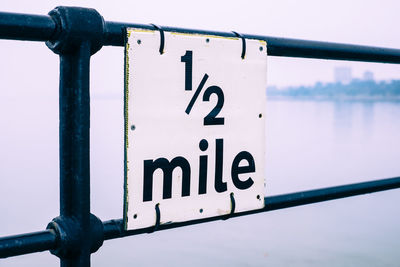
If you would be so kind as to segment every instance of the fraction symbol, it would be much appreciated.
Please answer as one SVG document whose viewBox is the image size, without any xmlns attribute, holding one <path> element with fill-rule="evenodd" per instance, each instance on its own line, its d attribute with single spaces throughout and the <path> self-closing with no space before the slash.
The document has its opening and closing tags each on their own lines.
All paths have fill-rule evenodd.
<svg viewBox="0 0 400 267">
<path fill-rule="evenodd" d="M 204 74 L 203 78 L 194 94 L 185 111 L 189 116 L 189 114 L 190 112 L 201 91 L 205 84 L 208 78 L 208 75 L 206 74 Z"/>
<path fill-rule="evenodd" d="M 222 89 L 219 86 L 213 85 L 207 88 L 204 92 L 202 100 L 207 102 L 210 100 L 210 96 L 214 93 L 217 97 L 217 101 L 216 105 L 203 120 L 203 125 L 224 125 L 224 117 L 216 117 L 222 109 L 224 102 L 224 94 Z M 185 63 L 185 91 L 192 91 L 193 61 L 193 51 L 187 50 L 186 49 L 186 53 L 181 57 L 181 62 Z M 185 111 L 185 113 L 189 115 L 193 107 L 193 106 L 201 92 L 209 76 L 207 73 L 205 73 L 198 87 L 192 97 Z"/>
</svg>

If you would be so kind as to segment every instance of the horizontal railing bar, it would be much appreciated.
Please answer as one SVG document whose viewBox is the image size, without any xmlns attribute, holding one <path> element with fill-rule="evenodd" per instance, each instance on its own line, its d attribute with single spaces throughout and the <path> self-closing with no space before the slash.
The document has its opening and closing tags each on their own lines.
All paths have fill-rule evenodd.
<svg viewBox="0 0 400 267">
<path fill-rule="evenodd" d="M 50 16 L 46 15 L 33 15 L 13 13 L 0 12 L 0 39 L 22 40 L 33 41 L 46 41 L 52 38 L 55 33 L 56 29 L 56 24 Z"/>
<path fill-rule="evenodd" d="M 390 178 L 377 180 L 358 183 L 311 190 L 288 194 L 284 194 L 265 198 L 265 204 L 267 211 L 277 210 L 287 208 L 303 205 L 338 199 L 354 196 L 371 193 L 393 189 L 400 188 L 400 177 Z"/>
<path fill-rule="evenodd" d="M 265 208 L 261 209 L 238 213 L 233 214 L 231 217 L 236 217 L 298 206 L 359 195 L 369 193 L 377 192 L 391 189 L 400 188 L 400 177 L 396 177 L 346 185 L 337 186 L 274 196 L 264 198 Z M 43 231 L 6 237 L 0 238 L 0 258 L 4 258 L 19 255 L 55 249 L 57 245 L 57 237 L 52 229 Z M 104 240 L 119 238 L 134 235 L 153 232 L 154 227 L 125 231 L 122 218 L 103 222 L 104 232 Z M 227 219 L 227 215 L 176 223 L 164 224 L 160 225 L 157 230 L 164 230 L 213 221 Z"/>
<path fill-rule="evenodd" d="M 337 199 L 364 194 L 387 190 L 391 189 L 400 188 L 400 177 L 393 178 L 390 178 L 353 184 L 337 186 L 286 194 L 268 197 L 264 197 L 265 207 L 261 209 L 238 213 L 233 214 L 231 217 L 236 217 L 292 207 Z M 106 240 L 145 233 L 149 233 L 153 231 L 155 227 L 126 231 L 124 231 L 123 220 L 120 219 L 103 222 L 104 230 L 104 239 Z M 157 230 L 165 230 L 190 225 L 214 221 L 228 218 L 226 216 L 217 216 L 219 217 L 214 217 L 195 220 L 184 222 L 165 224 L 160 225 Z"/>
<path fill-rule="evenodd" d="M 392 63 L 396 64 L 400 63 L 400 49 L 384 48 L 368 46 L 345 44 L 294 39 L 274 37 L 258 35 L 244 34 L 242 32 L 242 36 L 249 39 L 258 39 L 267 41 L 268 54 L 272 56 L 309 58 L 320 59 L 342 60 L 387 63 Z M 104 45 L 123 46 L 124 42 L 123 29 L 128 27 L 154 30 L 154 26 L 146 24 L 120 23 L 115 22 L 105 22 L 105 32 Z M 178 27 L 160 27 L 165 31 L 169 31 L 181 33 L 190 33 L 206 35 L 213 35 L 229 37 L 238 37 L 232 32 L 224 32 L 179 28 Z"/>
<path fill-rule="evenodd" d="M 392 63 L 396 64 L 400 63 L 400 49 L 384 48 L 367 46 L 305 40 L 275 37 L 247 34 L 242 34 L 244 38 L 265 40 L 268 44 L 268 54 L 272 56 L 323 59 L 342 60 L 372 62 L 387 63 Z M 53 19 L 47 15 L 34 15 L 0 12 L 0 39 L 39 41 L 46 41 L 54 39 L 57 34 L 57 26 Z M 105 22 L 103 40 L 105 45 L 120 46 L 124 46 L 124 28 L 129 27 L 148 29 L 154 29 L 152 25 L 142 24 L 111 22 Z M 225 32 L 189 29 L 164 26 L 163 30 L 184 33 L 189 33 L 209 35 L 214 35 L 230 37 L 237 37 L 233 32 Z"/>
<path fill-rule="evenodd" d="M 56 233 L 52 230 L 48 230 L 30 233 L 11 236 L 4 237 L 0 238 L 0 258 L 5 258 L 20 255 L 49 250 L 56 248 L 57 242 L 57 238 Z"/>
</svg>

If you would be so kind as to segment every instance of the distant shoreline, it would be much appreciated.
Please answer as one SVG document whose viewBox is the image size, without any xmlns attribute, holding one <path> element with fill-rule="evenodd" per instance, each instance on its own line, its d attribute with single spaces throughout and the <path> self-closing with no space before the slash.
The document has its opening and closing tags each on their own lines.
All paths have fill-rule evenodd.
<svg viewBox="0 0 400 267">
<path fill-rule="evenodd" d="M 279 89 L 275 86 L 268 87 L 266 93 L 268 99 L 289 100 L 302 100 L 325 101 L 389 101 L 396 102 L 400 101 L 400 80 L 382 81 L 378 82 L 371 80 L 365 81 L 354 79 L 349 84 L 336 83 L 324 83 L 318 82 L 313 86 L 295 86 Z"/>
<path fill-rule="evenodd" d="M 370 95 L 365 96 L 361 95 L 355 96 L 283 96 L 271 95 L 267 95 L 267 100 L 274 101 L 281 101 L 283 100 L 296 101 L 340 101 L 373 102 L 400 102 L 400 96 L 368 96 Z"/>
</svg>

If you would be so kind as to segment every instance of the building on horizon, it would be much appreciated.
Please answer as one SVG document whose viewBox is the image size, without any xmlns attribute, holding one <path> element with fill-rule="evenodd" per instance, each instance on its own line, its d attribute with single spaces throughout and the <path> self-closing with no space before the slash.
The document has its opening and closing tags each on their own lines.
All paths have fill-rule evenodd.
<svg viewBox="0 0 400 267">
<path fill-rule="evenodd" d="M 350 67 L 335 67 L 334 70 L 334 79 L 335 83 L 349 84 L 352 80 L 352 71 Z"/>
<path fill-rule="evenodd" d="M 374 81 L 374 73 L 370 71 L 365 71 L 363 75 L 363 80 L 366 81 Z"/>
</svg>

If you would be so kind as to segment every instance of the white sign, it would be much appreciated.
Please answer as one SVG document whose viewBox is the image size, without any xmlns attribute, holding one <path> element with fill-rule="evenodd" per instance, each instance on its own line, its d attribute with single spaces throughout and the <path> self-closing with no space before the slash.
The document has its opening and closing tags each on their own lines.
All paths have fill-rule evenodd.
<svg viewBox="0 0 400 267">
<path fill-rule="evenodd" d="M 242 39 L 170 32 L 163 32 L 164 39 L 159 31 L 155 31 L 131 28 L 127 30 L 126 64 L 125 125 L 126 160 L 125 183 L 125 226 L 126 230 L 142 228 L 173 222 L 180 222 L 263 208 L 264 204 L 265 149 L 266 62 L 267 58 L 266 41 L 246 39 L 245 55 L 242 59 L 243 46 Z"/>
</svg>

